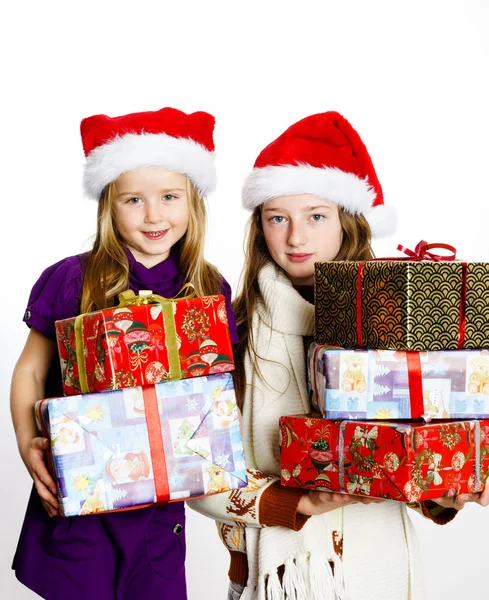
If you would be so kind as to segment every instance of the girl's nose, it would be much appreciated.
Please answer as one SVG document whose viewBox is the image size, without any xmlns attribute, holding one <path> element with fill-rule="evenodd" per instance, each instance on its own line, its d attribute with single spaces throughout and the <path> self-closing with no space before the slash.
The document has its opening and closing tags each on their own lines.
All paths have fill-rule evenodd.
<svg viewBox="0 0 489 600">
<path fill-rule="evenodd" d="M 160 202 L 155 203 L 147 202 L 145 206 L 145 222 L 155 224 L 164 221 L 164 210 Z"/>
<path fill-rule="evenodd" d="M 301 224 L 291 222 L 289 229 L 289 233 L 287 241 L 290 246 L 295 247 L 299 247 L 305 245 L 307 241 L 306 233 L 303 228 Z"/>
</svg>

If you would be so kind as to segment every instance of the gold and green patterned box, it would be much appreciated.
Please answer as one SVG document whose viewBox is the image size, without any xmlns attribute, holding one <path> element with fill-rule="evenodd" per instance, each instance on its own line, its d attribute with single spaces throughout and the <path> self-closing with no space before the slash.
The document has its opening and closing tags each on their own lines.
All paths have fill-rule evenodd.
<svg viewBox="0 0 489 600">
<path fill-rule="evenodd" d="M 403 350 L 430 350 L 489 349 L 489 263 L 452 261 L 418 261 L 373 260 L 369 261 L 339 261 L 315 263 L 315 341 L 319 344 L 337 345 L 347 348 L 364 348 Z"/>
</svg>

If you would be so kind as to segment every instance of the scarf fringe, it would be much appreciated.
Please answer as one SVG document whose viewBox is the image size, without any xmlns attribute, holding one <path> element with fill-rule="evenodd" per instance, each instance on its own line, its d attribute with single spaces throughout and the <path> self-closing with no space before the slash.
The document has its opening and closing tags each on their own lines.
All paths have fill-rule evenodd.
<svg viewBox="0 0 489 600">
<path fill-rule="evenodd" d="M 240 598 L 240 600 L 257 600 L 258 596 L 258 592 L 256 588 L 252 586 L 248 585 L 244 588 L 244 589 Z"/>
<path fill-rule="evenodd" d="M 309 569 L 308 554 L 300 554 L 296 560 L 296 564 L 300 572 L 301 579 L 304 583 L 304 587 L 307 588 L 307 582 L 309 578 Z M 309 600 L 306 597 L 305 600 Z M 300 596 L 298 599 L 299 600 Z"/>
<path fill-rule="evenodd" d="M 277 572 L 270 574 L 266 583 L 266 588 L 267 600 L 285 600 L 285 595 L 283 587 L 280 582 Z"/>
<path fill-rule="evenodd" d="M 344 566 L 342 560 L 337 556 L 333 562 L 334 570 L 334 580 L 335 590 L 338 600 L 348 600 L 345 581 L 344 574 Z"/>
<path fill-rule="evenodd" d="M 304 566 L 307 568 L 307 562 L 304 560 L 302 565 L 297 564 L 297 562 L 292 559 L 288 559 L 285 564 L 285 569 L 282 584 L 286 600 L 308 600 L 306 592 L 307 588 L 305 573 Z"/>
<path fill-rule="evenodd" d="M 336 589 L 333 572 L 330 561 L 322 557 L 311 554 L 309 558 L 309 572 L 310 594 L 311 600 L 337 599 Z"/>
<path fill-rule="evenodd" d="M 310 554 L 302 554 L 294 559 L 290 558 L 285 562 L 283 578 L 281 583 L 277 572 L 269 574 L 262 574 L 259 579 L 257 588 L 249 584 L 242 593 L 241 600 L 347 600 L 346 591 L 344 585 L 343 570 L 341 561 L 338 557 L 333 563 L 327 557 Z"/>
</svg>

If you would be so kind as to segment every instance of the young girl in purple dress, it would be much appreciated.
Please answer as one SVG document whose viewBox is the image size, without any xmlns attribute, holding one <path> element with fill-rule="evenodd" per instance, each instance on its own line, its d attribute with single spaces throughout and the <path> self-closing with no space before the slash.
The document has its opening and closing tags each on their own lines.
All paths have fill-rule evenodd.
<svg viewBox="0 0 489 600">
<path fill-rule="evenodd" d="M 14 370 L 11 395 L 11 411 L 20 454 L 34 483 L 13 565 L 18 580 L 45 599 L 53 600 L 66 599 L 129 600 L 144 598 L 163 600 L 184 600 L 186 596 L 185 569 L 185 518 L 183 502 L 123 512 L 70 518 L 59 517 L 55 484 L 46 467 L 44 455 L 49 441 L 37 436 L 33 406 L 38 399 L 62 394 L 54 327 L 54 321 L 115 305 L 118 293 L 129 288 L 135 292 L 145 288 L 165 297 L 174 297 L 186 283 L 192 283 L 198 296 L 223 293 L 226 297 L 232 342 L 237 343 L 236 329 L 230 308 L 230 288 L 217 269 L 204 260 L 206 211 L 203 197 L 215 187 L 213 116 L 203 112 L 187 114 L 170 107 L 157 111 L 131 114 L 114 118 L 98 114 L 81 121 L 81 132 L 86 158 L 84 181 L 87 194 L 98 201 L 97 232 L 93 248 L 89 253 L 66 258 L 46 269 L 32 289 L 24 319 L 30 329 L 26 344 Z"/>
</svg>

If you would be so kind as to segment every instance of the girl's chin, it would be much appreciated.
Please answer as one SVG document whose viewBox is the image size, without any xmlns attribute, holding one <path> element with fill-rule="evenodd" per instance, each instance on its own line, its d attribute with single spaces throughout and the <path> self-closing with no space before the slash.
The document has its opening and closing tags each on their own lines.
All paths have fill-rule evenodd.
<svg viewBox="0 0 489 600">
<path fill-rule="evenodd" d="M 294 286 L 314 286 L 314 274 L 301 274 L 288 272 L 287 274 L 290 280 Z"/>
</svg>

